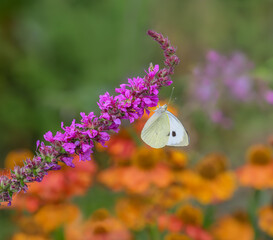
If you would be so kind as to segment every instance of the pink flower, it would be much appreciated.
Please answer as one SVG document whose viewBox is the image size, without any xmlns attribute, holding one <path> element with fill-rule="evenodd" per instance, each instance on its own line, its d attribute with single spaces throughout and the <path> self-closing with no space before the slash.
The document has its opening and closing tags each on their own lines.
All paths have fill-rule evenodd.
<svg viewBox="0 0 273 240">
<path fill-rule="evenodd" d="M 273 104 L 273 90 L 267 90 L 265 94 L 265 99 L 269 104 Z"/>
<path fill-rule="evenodd" d="M 76 145 L 73 143 L 65 143 L 64 142 L 63 147 L 66 151 L 67 152 L 71 154 L 74 154 L 75 152 Z"/>
</svg>

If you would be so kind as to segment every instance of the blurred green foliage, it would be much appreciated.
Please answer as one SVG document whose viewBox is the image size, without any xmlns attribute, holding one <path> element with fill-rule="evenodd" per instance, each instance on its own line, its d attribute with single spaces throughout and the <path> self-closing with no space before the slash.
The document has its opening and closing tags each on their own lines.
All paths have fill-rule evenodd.
<svg viewBox="0 0 273 240">
<path fill-rule="evenodd" d="M 134 5 L 142 5 L 141 1 L 137 3 L 122 1 L 115 2 L 109 1 L 55 1 L 47 0 L 37 2 L 31 1 L 19 5 L 10 3 L 2 4 L 1 28 L 0 69 L 1 98 L 0 117 L 1 132 L 0 149 L 2 157 L 12 148 L 33 146 L 34 140 L 41 137 L 44 132 L 51 129 L 55 130 L 59 129 L 61 120 L 67 123 L 78 116 L 80 111 L 87 111 L 96 110 L 96 103 L 99 94 L 103 94 L 107 89 L 113 92 L 113 87 L 125 79 L 137 69 L 140 74 L 149 61 L 143 61 L 146 54 L 139 54 L 138 49 L 143 48 L 142 42 L 137 39 L 145 39 L 144 20 L 138 21 L 137 16 L 128 15 L 128 8 L 134 9 Z M 130 31 L 130 22 L 133 26 Z"/>
</svg>

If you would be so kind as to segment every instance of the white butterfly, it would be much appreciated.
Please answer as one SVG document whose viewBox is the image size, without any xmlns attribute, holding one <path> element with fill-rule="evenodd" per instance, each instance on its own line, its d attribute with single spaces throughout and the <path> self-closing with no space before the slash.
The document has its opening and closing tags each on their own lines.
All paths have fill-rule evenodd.
<svg viewBox="0 0 273 240">
<path fill-rule="evenodd" d="M 141 137 L 144 142 L 150 146 L 154 148 L 161 148 L 165 146 L 187 146 L 189 143 L 189 138 L 187 133 L 181 122 L 174 116 L 171 112 L 167 111 L 167 104 L 163 105 L 165 106 L 160 106 L 156 109 L 154 114 L 150 117 L 144 126 L 141 133 Z"/>
</svg>

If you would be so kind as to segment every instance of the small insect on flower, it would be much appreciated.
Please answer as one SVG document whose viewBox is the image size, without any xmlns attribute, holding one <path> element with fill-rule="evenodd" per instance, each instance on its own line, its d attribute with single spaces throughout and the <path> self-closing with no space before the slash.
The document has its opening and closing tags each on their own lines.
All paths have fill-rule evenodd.
<svg viewBox="0 0 273 240">
<path fill-rule="evenodd" d="M 171 112 L 167 111 L 167 104 L 158 107 L 152 117 L 148 119 L 141 133 L 141 137 L 144 142 L 150 146 L 154 148 L 161 148 L 165 146 L 187 146 L 189 143 L 189 138 L 187 132 L 182 124 Z"/>
</svg>

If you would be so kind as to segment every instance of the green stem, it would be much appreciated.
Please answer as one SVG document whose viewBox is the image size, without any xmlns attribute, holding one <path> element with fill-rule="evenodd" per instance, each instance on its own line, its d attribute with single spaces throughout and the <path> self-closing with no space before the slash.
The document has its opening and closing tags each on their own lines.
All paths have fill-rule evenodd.
<svg viewBox="0 0 273 240">
<path fill-rule="evenodd" d="M 63 240 L 65 240 L 64 231 L 63 227 L 60 227 L 54 231 L 53 234 L 54 239 Z"/>
<path fill-rule="evenodd" d="M 256 189 L 254 192 L 252 199 L 250 200 L 249 207 L 248 211 L 251 222 L 255 233 L 255 238 L 253 239 L 257 240 L 260 234 L 257 222 L 257 215 L 256 217 L 258 207 L 259 207 L 261 196 L 261 191 Z"/>
<path fill-rule="evenodd" d="M 214 205 L 207 205 L 205 210 L 205 214 L 203 223 L 203 227 L 206 229 L 210 227 L 214 220 L 214 211 L 215 213 Z"/>
<path fill-rule="evenodd" d="M 152 224 L 147 227 L 148 229 L 149 235 L 149 239 L 152 240 L 160 240 L 160 236 L 158 230 L 157 225 L 153 224 L 152 226 Z"/>
</svg>

